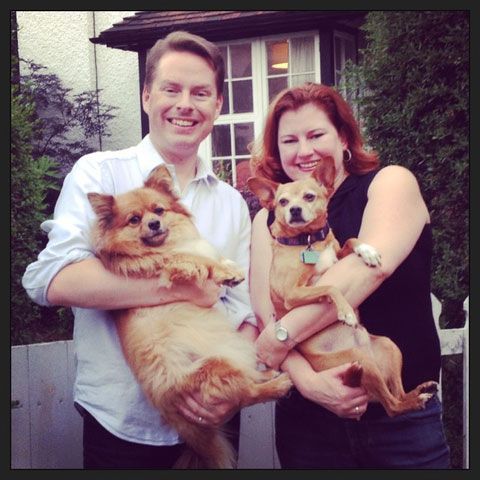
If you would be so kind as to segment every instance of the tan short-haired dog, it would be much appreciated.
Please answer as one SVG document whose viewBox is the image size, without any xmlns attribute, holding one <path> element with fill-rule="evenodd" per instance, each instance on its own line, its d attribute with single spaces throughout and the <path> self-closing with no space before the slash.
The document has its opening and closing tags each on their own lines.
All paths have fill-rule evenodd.
<svg viewBox="0 0 480 480">
<path fill-rule="evenodd" d="M 119 337 L 126 359 L 148 398 L 169 424 L 175 428 L 188 447 L 175 466 L 179 468 L 233 468 L 235 452 L 221 429 L 189 422 L 176 409 L 181 395 L 199 390 L 207 403 L 222 400 L 234 400 L 241 407 L 278 398 L 286 394 L 292 385 L 288 375 L 271 370 L 258 371 L 254 344 L 241 335 L 229 322 L 225 315 L 215 308 L 200 307 L 186 300 L 152 307 L 132 308 L 114 312 Z M 201 238 L 189 212 L 180 202 L 174 191 L 170 174 L 164 165 L 159 165 L 148 177 L 143 187 L 116 196 L 93 193 L 88 194 L 89 201 L 98 218 L 94 233 L 95 251 L 106 268 L 116 274 L 136 278 L 158 278 L 159 286 L 169 286 L 178 282 L 197 282 L 200 287 L 207 278 L 224 285 L 234 286 L 244 279 L 244 275 L 235 263 L 220 256 L 213 246 Z"/>
<path fill-rule="evenodd" d="M 339 320 L 294 347 L 305 356 L 314 370 L 320 371 L 349 362 L 353 362 L 344 382 L 352 386 L 362 385 L 372 401 L 380 402 L 389 416 L 395 416 L 409 411 L 421 409 L 437 389 L 437 384 L 433 381 L 423 383 L 410 392 L 405 394 L 401 378 L 402 355 L 396 344 L 387 337 L 372 335 L 359 323 L 355 312 L 338 289 L 332 286 L 315 286 L 316 281 L 335 262 L 353 251 L 361 257 L 367 265 L 374 267 L 380 265 L 380 257 L 374 248 L 354 238 L 347 240 L 341 249 L 327 223 L 327 203 L 334 190 L 335 167 L 332 157 L 321 160 L 311 177 L 285 184 L 277 184 L 263 178 L 253 177 L 248 180 L 249 189 L 257 195 L 262 206 L 274 213 L 275 219 L 271 226 L 273 258 L 270 273 L 270 294 L 275 310 L 276 319 L 280 320 L 292 308 L 328 299 L 336 305 Z"/>
</svg>

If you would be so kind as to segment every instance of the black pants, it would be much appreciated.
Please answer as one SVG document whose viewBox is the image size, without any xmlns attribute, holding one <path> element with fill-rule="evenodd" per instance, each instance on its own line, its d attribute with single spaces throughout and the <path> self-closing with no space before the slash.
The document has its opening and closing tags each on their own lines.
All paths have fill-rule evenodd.
<svg viewBox="0 0 480 480">
<path fill-rule="evenodd" d="M 133 443 L 119 438 L 112 434 L 100 425 L 91 414 L 79 405 L 75 404 L 77 409 L 83 417 L 83 457 L 85 469 L 170 469 L 184 450 L 184 443 L 171 446 L 155 446 Z M 238 456 L 240 419 L 240 411 L 224 426 L 225 430 L 236 450 Z"/>
</svg>

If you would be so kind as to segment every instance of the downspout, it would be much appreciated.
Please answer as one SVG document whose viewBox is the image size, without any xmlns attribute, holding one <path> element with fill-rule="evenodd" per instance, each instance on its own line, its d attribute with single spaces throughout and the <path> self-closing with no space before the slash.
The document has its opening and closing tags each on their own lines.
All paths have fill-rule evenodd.
<svg viewBox="0 0 480 480">
<path fill-rule="evenodd" d="M 93 44 L 94 52 L 94 60 L 95 82 L 95 87 L 97 103 L 97 119 L 100 115 L 100 108 L 99 91 L 98 70 L 96 50 L 96 44 Z M 95 11 L 92 11 L 93 36 L 95 39 L 96 35 L 96 24 Z M 98 132 L 99 150 L 101 151 L 103 150 L 102 137 L 101 132 Z"/>
</svg>

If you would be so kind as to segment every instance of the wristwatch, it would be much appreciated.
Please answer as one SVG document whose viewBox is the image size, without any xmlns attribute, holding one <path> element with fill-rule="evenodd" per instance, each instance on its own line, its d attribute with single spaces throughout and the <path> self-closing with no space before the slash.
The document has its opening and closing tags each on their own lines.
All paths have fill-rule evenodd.
<svg viewBox="0 0 480 480">
<path fill-rule="evenodd" d="M 289 336 L 288 331 L 285 327 L 281 325 L 280 321 L 276 321 L 275 324 L 275 335 L 278 341 L 284 342 L 288 340 Z"/>
<path fill-rule="evenodd" d="M 292 339 L 289 336 L 288 330 L 281 324 L 280 320 L 279 320 L 274 323 L 275 332 L 275 336 L 277 340 L 289 346 L 289 348 L 293 348 L 296 344 L 296 342 Z"/>
</svg>

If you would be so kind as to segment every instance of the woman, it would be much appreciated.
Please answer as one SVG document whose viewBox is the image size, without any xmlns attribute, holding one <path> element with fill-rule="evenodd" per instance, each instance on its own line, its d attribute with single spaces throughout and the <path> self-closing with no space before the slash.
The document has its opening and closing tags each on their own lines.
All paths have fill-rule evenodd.
<svg viewBox="0 0 480 480">
<path fill-rule="evenodd" d="M 252 162 L 253 173 L 282 184 L 311 174 L 320 158 L 330 156 L 334 157 L 336 170 L 334 192 L 328 207 L 329 224 L 341 245 L 350 237 L 357 237 L 376 248 L 382 255 L 382 267 L 370 268 L 357 256 L 349 255 L 335 264 L 322 276 L 321 284 L 338 286 L 353 307 L 359 307 L 361 321 L 371 333 L 390 337 L 400 347 L 404 359 L 402 379 L 407 392 L 423 381 L 438 380 L 440 367 L 440 347 L 431 309 L 430 292 L 431 231 L 429 214 L 415 178 L 406 168 L 391 165 L 380 169 L 377 155 L 364 149 L 359 129 L 349 106 L 333 88 L 317 84 L 306 84 L 281 91 L 271 104 L 263 136 L 254 148 Z M 441 421 L 441 406 L 437 397 L 430 400 L 424 410 L 390 418 L 379 404 L 369 404 L 364 389 L 343 386 L 342 377 L 349 364 L 319 373 L 313 371 L 305 359 L 291 347 L 336 320 L 335 307 L 326 302 L 298 307 L 283 317 L 281 322 L 295 342 L 282 342 L 276 339 L 272 320 L 273 308 L 269 295 L 269 271 L 272 255 L 269 225 L 274 219 L 263 208 L 254 218 L 252 234 L 250 284 L 252 305 L 263 330 L 257 341 L 259 359 L 268 365 L 289 372 L 296 387 L 292 394 L 278 402 L 276 408 L 276 444 L 282 468 L 449 468 L 449 453 Z"/>
</svg>

